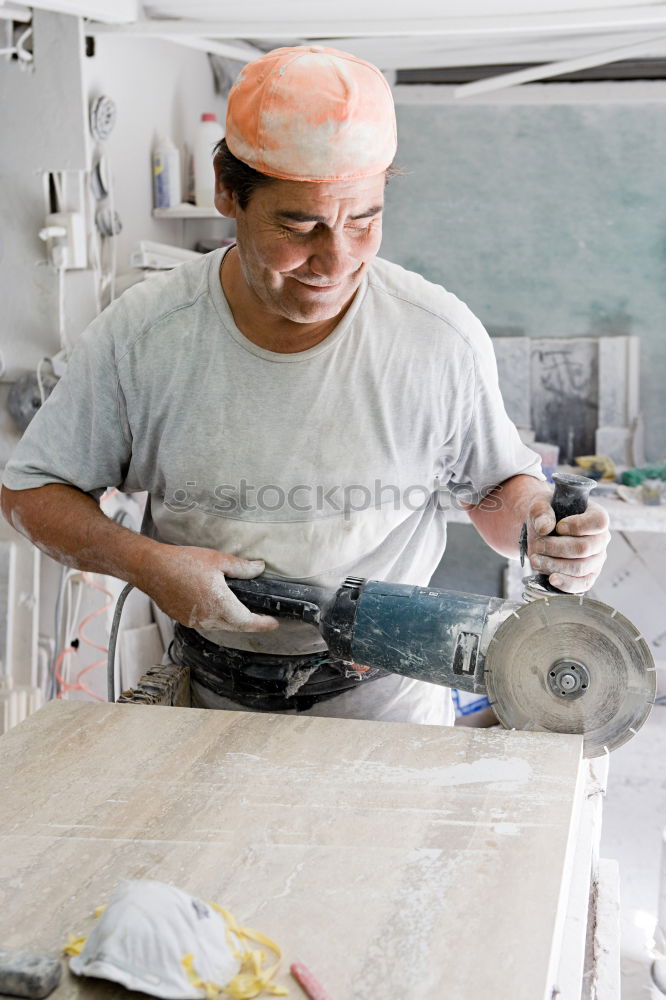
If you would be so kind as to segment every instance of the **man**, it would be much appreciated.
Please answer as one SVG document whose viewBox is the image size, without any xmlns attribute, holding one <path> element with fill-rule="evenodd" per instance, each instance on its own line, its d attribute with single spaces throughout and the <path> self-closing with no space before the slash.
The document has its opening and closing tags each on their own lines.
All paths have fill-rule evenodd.
<svg viewBox="0 0 666 1000">
<path fill-rule="evenodd" d="M 395 115 L 389 87 L 378 69 L 340 51 L 305 47 L 275 50 L 246 67 L 229 95 L 226 137 L 216 152 L 217 208 L 237 223 L 237 245 L 132 288 L 95 320 L 73 352 L 68 372 L 28 429 L 5 473 L 2 508 L 10 521 L 50 555 L 80 569 L 108 573 L 140 587 L 177 623 L 173 657 L 191 666 L 196 705 L 440 723 L 453 721 L 447 690 L 330 658 L 315 627 L 251 613 L 231 594 L 224 576 L 248 578 L 261 574 L 336 586 L 350 575 L 426 585 L 445 548 L 447 498 L 462 491 L 473 525 L 497 552 L 515 555 L 522 522 L 528 523 L 531 564 L 569 593 L 587 590 L 600 571 L 609 537 L 606 514 L 597 506 L 558 525 L 561 537 L 546 537 L 556 524 L 537 456 L 522 444 L 502 405 L 490 341 L 478 320 L 452 294 L 378 257 L 385 183 L 396 149 Z M 105 518 L 96 501 L 109 485 L 150 494 L 145 536 L 137 536 Z"/>
</svg>

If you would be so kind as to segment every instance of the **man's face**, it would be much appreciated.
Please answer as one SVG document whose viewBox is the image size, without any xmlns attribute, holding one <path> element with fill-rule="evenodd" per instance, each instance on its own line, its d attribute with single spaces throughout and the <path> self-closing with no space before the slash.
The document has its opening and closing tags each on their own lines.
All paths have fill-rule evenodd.
<svg viewBox="0 0 666 1000">
<path fill-rule="evenodd" d="M 357 181 L 316 183 L 275 180 L 255 190 L 243 211 L 234 200 L 232 210 L 224 213 L 236 217 L 238 252 L 243 275 L 253 297 L 270 313 L 298 323 L 316 323 L 332 319 L 346 307 L 358 288 L 367 266 L 377 254 L 381 240 L 381 216 L 384 197 L 385 177 L 383 173 Z"/>
</svg>

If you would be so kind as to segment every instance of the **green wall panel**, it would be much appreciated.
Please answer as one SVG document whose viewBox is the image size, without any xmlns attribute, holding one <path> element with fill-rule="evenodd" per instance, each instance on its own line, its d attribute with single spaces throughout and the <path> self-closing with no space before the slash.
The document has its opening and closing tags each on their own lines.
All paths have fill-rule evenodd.
<svg viewBox="0 0 666 1000">
<path fill-rule="evenodd" d="M 406 173 L 391 180 L 388 191 L 382 255 L 439 282 L 468 303 L 492 334 L 540 337 L 634 335 L 641 337 L 642 405 L 645 418 L 647 458 L 656 459 L 666 456 L 666 104 L 501 105 L 398 105 L 399 150 L 397 161 Z"/>
</svg>

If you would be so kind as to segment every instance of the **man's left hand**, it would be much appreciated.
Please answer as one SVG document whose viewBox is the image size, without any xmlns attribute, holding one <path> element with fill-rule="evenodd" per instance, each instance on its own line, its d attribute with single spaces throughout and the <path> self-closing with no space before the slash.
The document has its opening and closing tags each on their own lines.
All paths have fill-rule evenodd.
<svg viewBox="0 0 666 1000">
<path fill-rule="evenodd" d="M 564 517 L 556 524 L 555 514 L 547 498 L 539 497 L 534 499 L 530 505 L 527 518 L 528 540 L 527 554 L 533 569 L 539 573 L 547 574 L 551 584 L 566 593 L 579 594 L 588 591 L 594 584 L 606 559 L 606 551 L 610 538 L 608 514 L 603 507 L 591 500 L 585 513 Z M 555 527 L 558 535 L 549 535 Z"/>
</svg>

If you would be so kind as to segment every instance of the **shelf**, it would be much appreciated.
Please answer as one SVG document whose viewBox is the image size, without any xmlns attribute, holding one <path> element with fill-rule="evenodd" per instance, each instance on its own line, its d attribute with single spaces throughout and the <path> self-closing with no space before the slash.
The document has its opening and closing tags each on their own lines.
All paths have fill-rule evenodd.
<svg viewBox="0 0 666 1000">
<path fill-rule="evenodd" d="M 177 206 L 169 208 L 165 208 L 153 209 L 152 216 L 157 219 L 189 219 L 224 218 L 215 208 L 201 207 L 186 203 L 183 203 Z"/>
</svg>

